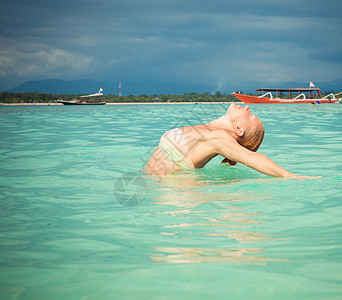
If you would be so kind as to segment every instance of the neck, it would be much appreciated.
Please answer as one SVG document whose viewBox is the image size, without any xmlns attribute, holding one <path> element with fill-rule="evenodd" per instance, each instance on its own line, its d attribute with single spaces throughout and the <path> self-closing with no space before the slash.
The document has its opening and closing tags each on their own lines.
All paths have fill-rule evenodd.
<svg viewBox="0 0 342 300">
<path fill-rule="evenodd" d="M 206 126 L 214 130 L 223 130 L 234 136 L 234 132 L 233 127 L 229 120 L 223 116 L 210 122 L 206 124 Z"/>
</svg>

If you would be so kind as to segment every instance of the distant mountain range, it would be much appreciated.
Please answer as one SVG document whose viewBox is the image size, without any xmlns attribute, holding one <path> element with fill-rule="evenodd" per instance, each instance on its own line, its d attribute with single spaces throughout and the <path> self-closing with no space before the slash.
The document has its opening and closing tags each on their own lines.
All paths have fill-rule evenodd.
<svg viewBox="0 0 342 300">
<path fill-rule="evenodd" d="M 36 92 L 56 94 L 81 94 L 96 93 L 101 87 L 104 91 L 104 94 L 119 94 L 119 82 L 104 81 L 98 82 L 90 79 L 86 79 L 67 81 L 56 79 L 46 79 L 48 80 L 28 81 L 7 91 L 12 92 L 32 93 Z M 149 95 L 158 94 L 174 94 L 215 92 L 216 91 L 215 86 L 203 85 L 188 86 L 183 84 L 175 83 L 162 83 L 150 80 L 143 80 L 145 81 L 133 82 L 122 82 L 122 94 L 125 96 L 134 95 L 138 96 L 144 94 Z M 248 86 L 236 88 L 235 90 L 241 90 L 246 93 L 253 92 L 255 88 L 278 88 L 301 87 L 308 87 L 310 83 L 294 82 L 289 82 L 282 84 L 274 85 L 255 83 L 249 83 Z M 319 87 L 323 91 L 342 91 L 342 78 L 327 82 L 315 82 L 316 86 Z M 234 87 L 228 86 L 219 91 L 226 94 L 234 91 Z"/>
<path fill-rule="evenodd" d="M 31 93 L 36 92 L 58 94 L 85 94 L 97 92 L 101 87 L 104 94 L 119 94 L 119 81 L 115 82 L 105 81 L 97 82 L 93 80 L 87 79 L 67 81 L 56 79 L 47 79 L 49 80 L 29 81 L 8 90 L 10 92 L 22 92 Z M 135 95 L 140 95 L 144 94 L 149 95 L 158 94 L 181 94 L 194 92 L 197 93 L 211 92 L 214 87 L 201 85 L 189 86 L 177 83 L 162 83 L 149 80 L 143 80 L 145 81 L 133 82 L 122 82 L 122 93 L 124 96 Z"/>
</svg>

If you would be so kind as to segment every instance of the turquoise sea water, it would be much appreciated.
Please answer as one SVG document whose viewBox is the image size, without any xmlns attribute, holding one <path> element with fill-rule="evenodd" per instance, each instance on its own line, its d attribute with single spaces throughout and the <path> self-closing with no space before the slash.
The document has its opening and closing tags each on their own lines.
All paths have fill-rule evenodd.
<svg viewBox="0 0 342 300">
<path fill-rule="evenodd" d="M 264 123 L 266 135 L 260 151 L 288 170 L 303 175 L 322 175 L 320 179 L 307 180 L 277 179 L 266 176 L 239 164 L 231 168 L 220 165 L 217 157 L 202 170 L 185 171 L 163 178 L 147 177 L 138 171 L 145 165 L 163 132 L 175 127 L 204 123 L 223 114 L 229 105 L 208 104 L 190 105 L 131 105 L 86 107 L 58 106 L 36 106 L 0 107 L 1 140 L 0 251 L 0 298 L 9 299 L 342 299 L 342 105 L 252 105 L 251 109 Z"/>
</svg>

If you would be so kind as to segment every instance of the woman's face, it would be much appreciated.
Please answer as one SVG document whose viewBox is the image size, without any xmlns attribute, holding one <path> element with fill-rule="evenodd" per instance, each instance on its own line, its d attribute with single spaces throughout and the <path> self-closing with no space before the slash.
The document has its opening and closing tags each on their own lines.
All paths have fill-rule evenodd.
<svg viewBox="0 0 342 300">
<path fill-rule="evenodd" d="M 244 107 L 240 105 L 236 105 L 235 103 L 232 103 L 229 108 L 228 111 L 228 116 L 231 123 L 236 124 L 245 129 L 248 128 L 256 129 L 257 130 L 263 128 L 262 122 L 261 121 L 256 115 L 252 114 L 248 105 Z"/>
</svg>

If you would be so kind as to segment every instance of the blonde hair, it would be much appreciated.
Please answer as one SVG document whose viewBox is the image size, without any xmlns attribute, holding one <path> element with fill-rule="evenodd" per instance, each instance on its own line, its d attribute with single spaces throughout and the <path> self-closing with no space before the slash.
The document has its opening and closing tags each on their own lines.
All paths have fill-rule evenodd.
<svg viewBox="0 0 342 300">
<path fill-rule="evenodd" d="M 247 128 L 243 136 L 237 138 L 237 142 L 242 146 L 250 150 L 251 151 L 256 152 L 259 148 L 260 147 L 263 140 L 265 131 L 263 126 L 262 125 L 262 129 L 255 129 Z"/>
<path fill-rule="evenodd" d="M 242 146 L 246 148 L 251 151 L 255 152 L 258 150 L 262 143 L 264 137 L 265 131 L 263 126 L 262 125 L 262 129 L 255 129 L 247 128 L 247 129 L 242 137 L 237 137 L 237 142 Z M 225 158 L 224 158 L 221 163 L 227 163 L 231 165 L 235 165 L 237 163 Z"/>
</svg>

